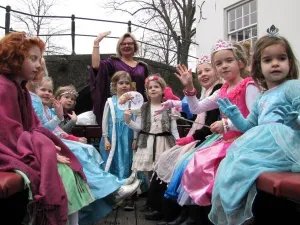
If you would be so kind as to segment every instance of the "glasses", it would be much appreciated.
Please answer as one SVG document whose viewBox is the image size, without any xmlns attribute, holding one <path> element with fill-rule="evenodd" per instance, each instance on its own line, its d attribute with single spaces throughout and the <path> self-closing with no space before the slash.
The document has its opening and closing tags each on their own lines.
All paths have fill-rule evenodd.
<svg viewBox="0 0 300 225">
<path fill-rule="evenodd" d="M 125 43 L 121 43 L 120 45 L 123 46 L 127 46 L 125 45 L 132 46 L 134 45 L 134 42 L 129 42 Z"/>
</svg>

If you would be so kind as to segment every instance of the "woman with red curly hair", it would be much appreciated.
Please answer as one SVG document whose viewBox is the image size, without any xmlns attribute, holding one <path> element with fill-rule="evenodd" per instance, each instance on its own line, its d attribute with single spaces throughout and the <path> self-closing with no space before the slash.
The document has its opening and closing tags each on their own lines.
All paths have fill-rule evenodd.
<svg viewBox="0 0 300 225">
<path fill-rule="evenodd" d="M 28 81 L 39 80 L 42 75 L 41 61 L 42 55 L 45 45 L 43 41 L 35 37 L 27 38 L 24 32 L 15 32 L 7 35 L 0 40 L 0 125 L 0 171 L 15 171 L 21 174 L 29 180 L 28 184 L 30 191 L 30 201 L 27 208 L 29 217 L 28 223 L 34 224 L 61 225 L 66 225 L 68 218 L 70 224 L 78 224 L 78 216 L 77 211 L 88 204 L 93 201 L 85 181 L 85 177 L 82 171 L 82 167 L 80 163 L 67 146 L 62 143 L 54 134 L 43 127 L 33 110 L 29 93 L 25 86 Z"/>
</svg>

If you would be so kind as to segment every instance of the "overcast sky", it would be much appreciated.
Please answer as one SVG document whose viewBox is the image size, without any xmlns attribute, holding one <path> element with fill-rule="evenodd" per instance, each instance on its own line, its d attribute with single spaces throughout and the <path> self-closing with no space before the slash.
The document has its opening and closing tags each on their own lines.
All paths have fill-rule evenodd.
<svg viewBox="0 0 300 225">
<path fill-rule="evenodd" d="M 113 12 L 110 10 L 104 9 L 103 4 L 103 0 L 86 0 L 82 1 L 76 0 L 56 0 L 56 4 L 51 8 L 51 15 L 60 16 L 70 16 L 74 13 L 76 17 L 84 17 L 118 21 L 127 22 L 130 20 L 135 24 L 136 19 L 127 14 L 119 12 Z M 127 31 L 127 25 L 111 23 L 80 20 L 75 20 L 77 34 L 82 34 L 97 35 L 101 32 L 109 30 L 112 31 L 111 36 L 119 37 Z M 76 37 L 75 44 L 75 50 L 76 54 L 91 54 L 94 37 Z M 115 50 L 117 39 L 104 39 L 101 43 L 101 53 L 115 53 Z M 18 0 L 1 0 L 0 6 L 10 5 L 12 9 L 28 12 L 27 6 L 20 6 Z M 52 24 L 62 29 L 70 29 L 71 25 L 71 19 L 61 19 L 52 21 Z M 62 37 L 55 38 L 55 42 L 59 42 L 71 52 L 71 36 L 64 36 Z M 0 8 L 0 26 L 5 27 L 5 9 Z M 15 30 L 24 30 L 24 26 L 21 24 L 11 20 L 11 27 Z M 140 38 L 141 30 L 134 31 L 135 27 L 133 27 L 133 33 L 138 40 Z M 195 67 L 195 60 L 190 58 L 190 67 Z M 0 28 L 0 36 L 4 36 L 4 30 Z M 193 49 L 190 55 L 196 55 Z M 67 31 L 67 33 L 71 33 L 71 31 Z"/>
</svg>

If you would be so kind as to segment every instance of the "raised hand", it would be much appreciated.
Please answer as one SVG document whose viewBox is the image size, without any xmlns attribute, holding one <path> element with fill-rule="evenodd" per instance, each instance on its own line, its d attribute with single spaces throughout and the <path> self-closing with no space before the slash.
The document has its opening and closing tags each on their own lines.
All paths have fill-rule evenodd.
<svg viewBox="0 0 300 225">
<path fill-rule="evenodd" d="M 188 70 L 185 65 L 179 65 L 176 67 L 176 71 L 177 71 L 175 74 L 181 82 L 186 88 L 190 90 L 194 89 L 193 80 L 192 72 L 191 69 Z"/>
<path fill-rule="evenodd" d="M 236 114 L 239 114 L 240 112 L 237 106 L 232 104 L 229 100 L 230 99 L 225 98 L 223 99 L 219 98 L 217 102 L 217 103 L 219 107 L 220 111 L 228 117 L 230 118 Z"/>
<path fill-rule="evenodd" d="M 102 40 L 103 39 L 109 35 L 110 33 L 111 35 L 111 31 L 105 31 L 107 32 L 100 33 L 94 41 L 94 44 L 99 44 Z"/>
<path fill-rule="evenodd" d="M 77 116 L 73 110 L 71 114 L 69 112 L 68 115 L 72 121 L 76 122 L 77 120 Z"/>
<path fill-rule="evenodd" d="M 194 136 L 187 136 L 189 137 L 185 137 L 177 139 L 176 140 L 176 145 L 183 146 L 192 142 L 195 141 L 193 137 Z"/>
<path fill-rule="evenodd" d="M 288 105 L 284 105 L 286 106 L 280 106 L 272 112 L 278 115 L 282 118 L 282 122 L 286 125 L 291 127 L 294 128 L 298 125 L 298 120 L 299 114 L 296 110 L 295 112 L 292 107 Z"/>
<path fill-rule="evenodd" d="M 64 117 L 62 116 L 64 115 L 63 108 L 62 104 L 57 100 L 55 98 L 51 98 L 51 102 L 53 106 L 58 118 L 61 120 L 63 120 Z"/>
</svg>

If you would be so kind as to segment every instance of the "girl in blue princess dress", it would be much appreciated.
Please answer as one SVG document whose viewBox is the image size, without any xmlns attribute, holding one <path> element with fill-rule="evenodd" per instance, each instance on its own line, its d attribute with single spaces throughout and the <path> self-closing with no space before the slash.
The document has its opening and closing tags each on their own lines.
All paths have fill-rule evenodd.
<svg viewBox="0 0 300 225">
<path fill-rule="evenodd" d="M 255 181 L 260 174 L 264 172 L 281 171 L 300 171 L 300 155 L 299 151 L 300 147 L 300 119 L 299 115 L 300 109 L 300 82 L 298 79 L 298 72 L 297 61 L 289 43 L 284 37 L 276 36 L 272 33 L 259 39 L 254 48 L 252 71 L 252 76 L 256 83 L 262 87 L 264 91 L 255 102 L 249 115 L 246 120 L 242 115 L 237 107 L 229 102 L 228 99 L 219 99 L 218 104 L 220 109 L 233 123 L 240 131 L 245 133 L 239 138 L 228 148 L 226 157 L 224 158 L 219 167 L 213 191 L 212 202 L 212 208 L 208 218 L 215 224 L 220 224 L 237 225 L 242 224 L 253 217 L 252 212 L 252 205 L 257 192 L 256 189 Z M 273 26 L 273 31 L 276 30 Z"/>
</svg>

